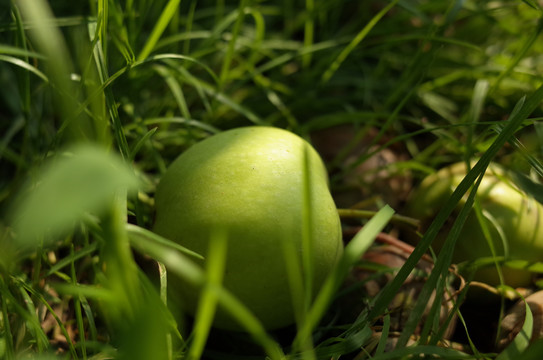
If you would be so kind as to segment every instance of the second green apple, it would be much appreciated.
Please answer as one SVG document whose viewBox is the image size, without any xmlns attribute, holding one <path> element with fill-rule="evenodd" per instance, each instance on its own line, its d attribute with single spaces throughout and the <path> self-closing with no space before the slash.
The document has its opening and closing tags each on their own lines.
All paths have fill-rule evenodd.
<svg viewBox="0 0 543 360">
<path fill-rule="evenodd" d="M 519 188 L 507 171 L 497 164 L 491 162 L 477 191 L 476 198 L 482 210 L 482 218 L 478 217 L 475 210 L 471 211 L 457 241 L 453 259 L 455 263 L 493 257 L 490 244 L 494 249 L 494 254 L 507 260 L 517 260 L 537 262 L 543 261 L 543 206 Z M 456 163 L 440 170 L 424 179 L 420 186 L 409 199 L 406 211 L 408 215 L 421 219 L 424 227 L 428 226 L 440 209 L 450 197 L 467 173 L 466 163 Z M 505 284 L 515 287 L 531 285 L 533 274 L 526 270 L 502 267 L 503 280 Z M 493 285 L 498 285 L 500 280 L 495 266 L 491 265 L 477 270 L 475 279 Z M 452 218 L 450 223 L 443 228 L 433 246 L 439 251 L 452 223 Z M 487 226 L 490 242 L 486 239 L 483 228 Z M 466 195 L 458 205 L 458 209 L 465 204 Z"/>
</svg>

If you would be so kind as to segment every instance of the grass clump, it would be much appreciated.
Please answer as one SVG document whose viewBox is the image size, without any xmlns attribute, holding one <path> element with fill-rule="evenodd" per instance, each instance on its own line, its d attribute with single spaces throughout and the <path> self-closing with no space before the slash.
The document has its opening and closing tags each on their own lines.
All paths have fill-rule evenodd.
<svg viewBox="0 0 543 360">
<path fill-rule="evenodd" d="M 438 300 L 449 293 L 451 257 L 458 232 L 472 205 L 476 187 L 490 161 L 497 161 L 518 173 L 529 192 L 537 196 L 540 188 L 542 146 L 542 9 L 538 2 L 416 1 L 213 1 L 203 0 L 115 1 L 11 0 L 0 4 L 0 309 L 0 358 L 147 359 L 256 357 L 324 359 L 353 358 L 415 358 L 426 354 L 448 359 L 532 357 L 541 345 L 517 339 L 511 346 L 499 350 L 493 337 L 488 343 L 463 308 L 467 286 L 457 294 L 448 323 L 440 322 Z M 221 238 L 206 272 L 193 264 L 198 255 L 148 231 L 152 228 L 156 185 L 169 164 L 189 146 L 226 129 L 249 125 L 269 125 L 288 129 L 311 141 L 327 163 L 332 191 L 343 216 L 345 235 L 363 225 L 363 231 L 346 245 L 346 255 L 297 327 L 268 333 L 244 306 L 220 286 Z M 357 315 L 345 320 L 340 300 L 353 289 L 342 288 L 353 267 L 370 266 L 359 258 L 381 232 L 401 237 L 404 226 L 414 220 L 402 218 L 402 207 L 410 190 L 426 175 L 449 163 L 480 158 L 405 260 L 374 298 L 362 297 Z M 452 226 L 442 252 L 433 257 L 433 265 L 400 332 L 391 323 L 390 305 L 431 249 L 432 241 L 449 220 L 456 204 L 467 193 L 469 199 Z M 167 299 L 168 278 L 178 276 L 206 289 L 205 302 L 193 328 Z M 209 328 L 214 306 L 225 306 L 245 327 L 247 334 L 225 333 Z M 494 319 L 500 322 L 512 292 L 493 288 L 502 295 Z M 446 325 L 457 320 L 456 337 L 446 338 Z M 377 267 L 374 278 L 391 273 L 390 268 Z M 530 329 L 531 312 L 527 311 L 525 329 Z M 419 319 L 425 314 L 426 322 L 419 332 Z"/>
</svg>

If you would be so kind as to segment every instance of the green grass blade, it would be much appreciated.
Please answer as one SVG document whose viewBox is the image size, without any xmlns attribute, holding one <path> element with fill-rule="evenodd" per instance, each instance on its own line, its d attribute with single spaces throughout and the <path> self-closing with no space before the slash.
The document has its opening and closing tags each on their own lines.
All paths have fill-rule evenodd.
<svg viewBox="0 0 543 360">
<path fill-rule="evenodd" d="M 82 303 L 84 299 L 80 297 L 74 297 L 73 302 L 78 332 L 78 343 L 81 353 L 83 360 L 87 360 L 87 353 L 86 334 L 84 321 L 82 313 Z M 71 264 L 71 279 L 73 285 L 77 284 L 77 279 L 76 266 L 74 261 L 72 260 L 70 266 Z M 74 248 L 72 243 L 70 255 L 73 259 L 74 255 Z"/>
<path fill-rule="evenodd" d="M 217 294 L 212 291 L 212 287 L 220 287 L 222 284 L 227 252 L 227 233 L 218 231 L 212 235 L 210 239 L 209 254 L 207 254 L 206 269 L 207 281 L 202 290 L 201 296 L 196 313 L 192 340 L 187 355 L 189 359 L 200 359 L 204 351 L 206 341 L 212 325 L 215 312 L 218 302 Z"/>
<path fill-rule="evenodd" d="M 194 22 L 194 17 L 196 9 L 196 6 L 198 1 L 196 0 L 192 0 L 190 6 L 186 20 L 185 31 L 186 34 L 191 34 Z M 191 38 L 187 37 L 184 41 L 183 48 L 183 53 L 185 54 L 189 54 L 190 52 L 190 42 Z"/>
<path fill-rule="evenodd" d="M 530 343 L 532 337 L 532 333 L 534 329 L 534 317 L 532 313 L 531 309 L 528 303 L 523 299 L 525 307 L 525 316 L 524 320 L 523 325 L 520 331 L 515 337 L 513 341 L 496 357 L 496 360 L 517 360 L 528 347 Z"/>
<path fill-rule="evenodd" d="M 69 255 L 60 260 L 51 267 L 46 274 L 47 277 L 59 271 L 65 267 L 78 260 L 93 253 L 97 250 L 97 243 L 92 243 L 85 247 L 80 249 L 75 253 Z"/>
<path fill-rule="evenodd" d="M 388 11 L 392 9 L 398 2 L 400 0 L 393 0 L 377 14 L 370 21 L 355 37 L 341 52 L 333 62 L 323 74 L 321 79 L 321 83 L 327 83 L 334 74 L 349 55 L 356 47 L 367 35 Z"/>
<path fill-rule="evenodd" d="M 343 354 L 350 354 L 361 349 L 372 336 L 372 329 L 368 326 L 364 326 L 363 328 L 348 335 L 343 339 L 339 339 L 336 343 L 324 346 L 320 345 L 314 349 L 317 359 L 336 359 L 341 358 Z"/>
<path fill-rule="evenodd" d="M 68 94 L 72 95 L 77 93 L 73 84 L 70 79 L 74 67 L 67 46 L 49 5 L 45 0 L 20 0 L 15 3 L 20 9 L 23 20 L 32 24 L 29 30 L 31 39 L 38 51 L 46 57 L 49 65 L 47 69 L 48 77 L 49 81 L 57 92 L 54 99 L 62 118 L 65 123 L 70 122 L 73 116 L 76 105 L 75 99 L 63 95 Z M 74 124 L 73 132 L 71 134 L 75 139 L 86 136 L 79 131 L 84 128 L 84 124 Z"/>
<path fill-rule="evenodd" d="M 171 92 L 174 97 L 179 108 L 180 114 L 185 118 L 190 120 L 191 116 L 184 93 L 183 94 L 182 86 L 180 82 L 169 69 L 163 66 L 158 65 L 154 65 L 154 69 L 163 77 Z"/>
<path fill-rule="evenodd" d="M 233 316 L 239 323 L 264 349 L 271 359 L 281 359 L 285 356 L 276 342 L 266 331 L 258 319 L 234 296 L 222 287 L 208 284 L 208 291 L 213 291 L 221 306 Z M 175 274 L 183 279 L 192 285 L 200 288 L 206 284 L 206 277 L 204 271 L 189 258 L 181 253 L 159 244 L 151 244 L 135 236 L 132 240 L 132 245 L 139 251 L 163 263 L 167 267 L 170 272 Z"/>
<path fill-rule="evenodd" d="M 18 47 L 8 45 L 0 44 L 0 54 L 7 55 L 18 56 L 22 57 L 27 58 L 45 59 L 45 56 L 39 53 L 27 50 L 28 49 L 22 49 Z"/>
<path fill-rule="evenodd" d="M 384 311 L 399 289 L 418 262 L 421 257 L 428 249 L 445 222 L 467 190 L 484 171 L 492 159 L 519 127 L 522 123 L 535 109 L 543 99 L 543 85 L 525 100 L 519 101 L 519 106 L 507 123 L 504 129 L 494 141 L 476 164 L 461 182 L 448 201 L 441 209 L 421 240 L 396 276 L 393 281 L 387 284 L 383 290 L 372 302 L 374 306 L 367 317 L 373 319 Z M 448 239 L 444 246 L 446 246 L 454 241 Z"/>
<path fill-rule="evenodd" d="M 156 23 L 149 37 L 142 50 L 139 54 L 137 58 L 138 61 L 142 61 L 148 57 L 152 52 L 167 26 L 170 21 L 175 14 L 181 1 L 182 0 L 169 0 L 160 17 Z"/>
<path fill-rule="evenodd" d="M 44 306 L 54 319 L 58 326 L 63 336 L 66 340 L 71 356 L 74 360 L 79 359 L 79 357 L 74 345 L 74 340 L 70 336 L 65 324 L 62 320 L 56 313 L 52 307 L 42 294 L 38 292 L 27 284 L 21 281 L 20 280 L 21 291 L 26 291 L 33 295 L 32 296 L 36 298 L 38 302 Z"/>
<path fill-rule="evenodd" d="M 40 78 L 45 82 L 48 83 L 49 81 L 48 77 L 42 72 L 38 69 L 27 62 L 15 57 L 10 56 L 0 55 L 0 61 L 2 61 L 13 64 L 32 73 Z"/>
<path fill-rule="evenodd" d="M 123 159 L 128 159 L 130 151 L 126 137 L 118 111 L 114 93 L 110 87 L 101 86 L 96 89 L 98 94 L 104 97 L 106 106 L 111 122 L 114 136 L 117 142 L 117 146 Z M 94 24 L 89 24 L 89 34 L 92 42 L 96 44 L 93 49 L 93 57 L 99 77 L 100 83 L 103 84 L 107 83 L 109 78 L 108 65 L 107 59 L 103 47 L 105 46 L 99 38 L 98 39 L 94 38 L 95 33 L 100 31 L 93 31 Z M 99 138 L 103 144 L 108 144 L 109 142 L 107 136 L 104 135 L 103 138 Z M 108 126 L 105 124 L 97 124 L 94 126 L 98 129 L 103 129 Z M 105 134 L 103 130 L 99 130 L 98 134 Z M 90 100 L 95 99 L 92 94 Z"/>
<path fill-rule="evenodd" d="M 514 69 L 519 63 L 525 57 L 528 52 L 535 44 L 540 35 L 543 30 L 543 17 L 541 17 L 538 22 L 536 29 L 535 29 L 527 34 L 528 35 L 520 50 L 516 53 L 514 57 L 505 70 L 499 76 L 496 80 L 492 87 L 489 91 L 493 92 L 497 90 L 502 82 Z"/>
<path fill-rule="evenodd" d="M 315 27 L 314 22 L 315 0 L 306 0 L 305 3 L 306 7 L 305 9 L 304 34 L 304 39 L 303 43 L 304 49 L 308 49 L 313 45 L 314 39 L 314 33 Z M 302 63 L 304 67 L 308 67 L 311 62 L 311 52 L 306 51 L 302 56 Z"/>
<path fill-rule="evenodd" d="M 321 319 L 331 301 L 347 275 L 351 267 L 358 261 L 361 256 L 370 246 L 375 238 L 389 222 L 394 212 L 389 206 L 385 206 L 375 215 L 349 243 L 345 249 L 344 254 L 337 265 L 333 270 L 326 280 L 318 294 L 309 312 L 307 320 L 297 334 L 294 343 L 297 344 L 303 344 L 306 339 Z"/>
<path fill-rule="evenodd" d="M 433 291 L 436 290 L 437 297 L 434 301 L 434 306 L 441 305 L 444 283 L 451 262 L 455 244 L 474 203 L 477 189 L 484 175 L 480 175 L 470 192 L 465 204 L 462 208 L 455 221 L 451 230 L 448 235 L 435 263 L 434 268 L 418 296 L 415 306 L 411 312 L 399 338 L 396 347 L 399 348 L 406 346 L 409 339 L 414 332 L 428 303 Z M 479 173 L 484 174 L 486 167 Z M 440 287 L 438 290 L 438 283 L 441 278 Z M 468 189 L 463 189 L 464 194 Z M 439 312 L 435 315 L 439 316 Z M 470 184 L 466 183 L 465 186 Z M 459 185 L 458 189 L 461 189 Z"/>
<path fill-rule="evenodd" d="M 245 13 L 245 9 L 247 0 L 241 0 L 238 7 L 237 16 L 228 45 L 226 53 L 223 60 L 219 80 L 220 78 L 220 88 L 222 88 L 226 83 L 228 79 L 231 63 L 232 62 L 238 38 L 243 22 Z"/>
<path fill-rule="evenodd" d="M 172 241 L 164 238 L 161 236 L 151 231 L 133 224 L 127 223 L 126 228 L 128 235 L 131 241 L 140 244 L 144 242 L 149 246 L 153 246 L 155 244 L 161 247 L 167 247 L 180 252 L 185 255 L 198 260 L 202 260 L 205 258 L 203 256 Z"/>
<path fill-rule="evenodd" d="M 0 279 L 0 289 L 3 296 L 0 299 L 2 314 L 2 327 L 6 334 L 3 337 L 3 348 L 2 355 L 6 357 L 6 359 L 14 359 L 14 345 L 13 334 L 11 328 L 11 324 L 9 318 L 10 313 L 8 309 L 8 299 L 9 290 L 3 276 Z"/>
</svg>

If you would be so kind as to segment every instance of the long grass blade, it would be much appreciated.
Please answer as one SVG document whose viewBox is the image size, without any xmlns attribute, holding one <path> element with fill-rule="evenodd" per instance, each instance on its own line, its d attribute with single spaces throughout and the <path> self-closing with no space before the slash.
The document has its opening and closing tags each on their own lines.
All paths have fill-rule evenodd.
<svg viewBox="0 0 543 360">
<path fill-rule="evenodd" d="M 529 303 L 523 299 L 525 307 L 525 315 L 522 328 L 521 328 L 519 333 L 515 337 L 513 341 L 496 357 L 496 360 L 515 360 L 519 358 L 522 354 L 528 347 L 531 341 L 532 337 L 532 333 L 534 329 L 534 316 L 530 307 Z"/>
<path fill-rule="evenodd" d="M 276 342 L 266 331 L 258 319 L 234 296 L 224 288 L 212 284 L 208 284 L 208 291 L 213 291 L 221 306 L 232 315 L 247 332 L 263 347 L 270 358 L 279 360 L 284 357 L 283 352 Z M 141 252 L 163 263 L 167 267 L 170 272 L 175 274 L 194 286 L 201 288 L 206 284 L 206 277 L 204 271 L 189 258 L 181 253 L 159 244 L 152 244 L 134 236 L 132 239 L 132 245 Z"/>
<path fill-rule="evenodd" d="M 333 62 L 323 74 L 321 79 L 321 83 L 327 83 L 334 74 L 349 55 L 356 47 L 368 34 L 388 11 L 389 11 L 397 4 L 399 0 L 393 0 L 377 14 L 370 21 L 355 37 L 341 52 Z"/>
<path fill-rule="evenodd" d="M 143 48 L 137 57 L 137 61 L 142 61 L 148 57 L 152 52 L 167 26 L 170 21 L 175 14 L 179 5 L 181 0 L 169 0 L 161 15 L 152 31 Z"/>
<path fill-rule="evenodd" d="M 206 270 L 207 279 L 206 283 L 203 287 L 195 318 L 195 326 L 193 332 L 193 337 L 188 352 L 188 359 L 200 359 L 204 351 L 206 341 L 212 325 L 215 312 L 218 302 L 217 294 L 212 289 L 212 287 L 220 287 L 222 283 L 226 260 L 227 252 L 227 243 L 228 241 L 226 232 L 218 231 L 212 234 L 210 239 L 209 254 L 207 255 Z"/>
<path fill-rule="evenodd" d="M 304 324 L 304 327 L 299 330 L 294 341 L 295 344 L 303 344 L 306 338 L 310 336 L 311 332 L 318 323 L 324 314 L 328 306 L 347 275 L 351 267 L 358 261 L 360 257 L 372 243 L 375 238 L 388 223 L 394 212 L 389 206 L 385 206 L 375 215 L 349 243 L 346 247 L 343 256 L 326 280 L 318 294 L 309 312 L 307 320 Z"/>
<path fill-rule="evenodd" d="M 504 129 L 494 141 L 471 170 L 467 174 L 453 193 L 450 198 L 442 208 L 405 264 L 400 270 L 392 282 L 386 285 L 382 292 L 372 302 L 374 306 L 368 316 L 369 319 L 375 318 L 379 314 L 383 312 L 422 256 L 428 249 L 445 222 L 468 189 L 484 171 L 492 159 L 508 140 L 518 129 L 522 123 L 535 109 L 543 99 L 543 86 L 541 86 L 524 101 L 520 99 L 518 109 L 510 119 Z M 449 245 L 454 241 L 452 237 L 447 240 Z M 404 345 L 406 340 L 407 335 L 404 335 Z M 448 264 L 442 264 L 443 267 L 448 266 Z M 421 298 L 418 299 L 422 302 Z"/>
</svg>

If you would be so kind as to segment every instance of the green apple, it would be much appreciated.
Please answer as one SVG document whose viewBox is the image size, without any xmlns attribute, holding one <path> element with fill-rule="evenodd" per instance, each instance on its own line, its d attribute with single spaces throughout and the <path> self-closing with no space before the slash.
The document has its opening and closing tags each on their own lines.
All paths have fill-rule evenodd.
<svg viewBox="0 0 543 360">
<path fill-rule="evenodd" d="M 212 233 L 218 229 L 226 231 L 228 241 L 223 285 L 248 307 L 268 330 L 286 326 L 294 322 L 292 299 L 284 256 L 285 241 L 294 242 L 290 248 L 296 249 L 301 263 L 304 210 L 304 168 L 308 170 L 312 225 L 311 259 L 313 266 L 312 280 L 316 291 L 343 252 L 340 218 L 328 187 L 328 176 L 324 165 L 318 154 L 305 140 L 290 132 L 276 128 L 255 126 L 233 129 L 213 136 L 193 146 L 179 156 L 170 166 L 157 187 L 155 232 L 205 256 Z M 198 291 L 181 284 L 179 294 L 189 313 L 194 313 L 199 299 Z M 219 306 L 213 326 L 237 331 L 238 324 Z"/>
<path fill-rule="evenodd" d="M 491 163 L 487 169 L 479 187 L 476 196 L 481 206 L 484 222 L 488 228 L 496 256 L 502 256 L 509 260 L 543 261 L 543 206 L 533 198 L 524 193 L 512 180 L 507 171 L 495 163 Z M 440 209 L 449 198 L 466 174 L 466 163 L 457 163 L 440 170 L 424 179 L 419 188 L 411 195 L 406 208 L 406 214 L 422 220 L 423 228 L 428 226 Z M 492 252 L 483 232 L 483 227 L 474 210 L 469 215 L 458 239 L 452 261 L 458 263 L 492 256 Z M 533 275 L 529 271 L 502 267 L 505 284 L 515 287 L 527 286 L 531 283 Z M 496 267 L 492 265 L 478 270 L 474 279 L 494 286 L 500 283 Z M 433 245 L 439 252 L 452 221 L 444 227 Z M 465 204 L 467 194 L 459 203 L 458 210 Z"/>
</svg>

